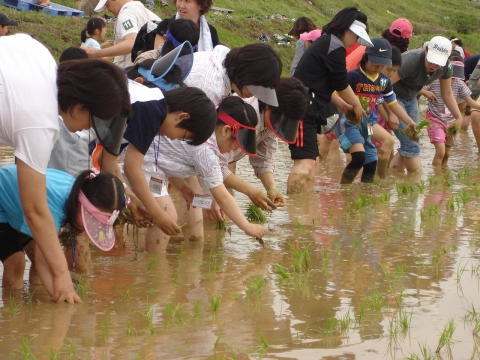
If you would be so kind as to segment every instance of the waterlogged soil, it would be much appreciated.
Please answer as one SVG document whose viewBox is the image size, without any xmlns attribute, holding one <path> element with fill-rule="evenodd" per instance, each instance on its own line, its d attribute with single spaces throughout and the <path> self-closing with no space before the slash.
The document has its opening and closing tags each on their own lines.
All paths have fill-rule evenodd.
<svg viewBox="0 0 480 360">
<path fill-rule="evenodd" d="M 288 196 L 286 206 L 269 214 L 264 247 L 228 221 L 232 233 L 216 231 L 214 223 L 205 223 L 206 239 L 204 243 L 172 238 L 166 253 L 154 255 L 145 254 L 142 233 L 132 239 L 133 230 L 109 253 L 92 250 L 93 266 L 92 276 L 84 277 L 80 292 L 84 303 L 75 306 L 50 303 L 44 290 L 26 286 L 22 292 L 2 291 L 0 307 L 0 358 L 35 358 L 122 359 L 377 359 L 434 358 L 436 349 L 441 359 L 480 359 L 480 316 L 476 312 L 480 311 L 480 173 L 472 133 L 460 132 L 447 169 L 432 169 L 433 148 L 424 132 L 421 137 L 424 172 L 418 179 L 389 174 L 386 180 L 367 185 L 356 182 L 350 186 L 338 185 L 346 161 L 340 151 L 332 151 L 328 159 L 318 166 L 313 194 Z M 279 190 L 284 192 L 291 163 L 287 147 L 282 144 L 277 160 L 276 177 Z M 247 179 L 254 178 L 247 162 L 243 160 L 238 166 L 240 176 Z M 243 210 L 248 207 L 248 199 L 236 192 L 235 196 Z M 446 332 L 440 337 L 450 323 L 454 334 Z"/>
</svg>

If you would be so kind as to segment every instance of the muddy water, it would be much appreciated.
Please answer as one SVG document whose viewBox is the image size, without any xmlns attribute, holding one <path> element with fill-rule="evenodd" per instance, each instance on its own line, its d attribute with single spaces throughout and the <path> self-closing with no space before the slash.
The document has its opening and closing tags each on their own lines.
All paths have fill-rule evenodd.
<svg viewBox="0 0 480 360">
<path fill-rule="evenodd" d="M 430 164 L 434 151 L 425 135 L 422 139 L 424 164 L 423 185 L 417 186 L 406 176 L 392 176 L 374 185 L 356 184 L 342 187 L 338 184 L 345 162 L 339 151 L 333 151 L 326 162 L 319 164 L 314 193 L 288 197 L 287 206 L 269 214 L 264 248 L 233 226 L 230 234 L 217 232 L 211 223 L 206 224 L 206 241 L 202 243 L 172 239 L 166 254 L 151 256 L 143 252 L 142 234 L 133 239 L 131 228 L 124 244 L 105 254 L 93 249 L 94 273 L 83 280 L 84 300 L 82 305 L 51 304 L 43 290 L 26 287 L 23 292 L 3 291 L 0 313 L 0 358 L 27 358 L 29 350 L 38 358 L 51 358 L 58 353 L 60 358 L 103 359 L 265 358 L 272 359 L 403 359 L 415 354 L 422 358 L 420 346 L 433 353 L 438 345 L 441 332 L 451 319 L 455 328 L 451 342 L 439 350 L 442 358 L 465 359 L 480 358 L 478 338 L 472 333 L 476 323 L 464 320 L 473 307 L 480 312 L 480 220 L 478 184 L 480 177 L 472 134 L 462 133 L 458 138 L 447 170 L 434 172 Z M 282 145 L 276 171 L 277 185 L 283 192 L 291 163 L 286 146 Z M 299 252 L 306 248 L 309 254 L 308 264 L 295 270 L 293 249 Z M 240 177 L 252 179 L 252 172 L 244 160 L 238 165 Z M 413 184 L 413 191 L 399 196 L 397 189 L 408 183 Z M 246 196 L 234 194 L 243 209 L 248 206 Z M 211 299 L 222 297 L 217 311 L 212 311 Z M 407 319 L 405 329 L 400 326 L 401 316 Z M 281 266 L 284 276 L 276 274 Z"/>
</svg>

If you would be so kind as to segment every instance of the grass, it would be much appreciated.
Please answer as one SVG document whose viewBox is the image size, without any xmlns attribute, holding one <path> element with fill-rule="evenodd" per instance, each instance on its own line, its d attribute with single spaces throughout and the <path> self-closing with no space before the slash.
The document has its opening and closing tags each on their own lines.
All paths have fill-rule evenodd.
<svg viewBox="0 0 480 360">
<path fill-rule="evenodd" d="M 452 342 L 452 337 L 455 330 L 455 324 L 454 319 L 449 319 L 442 332 L 441 333 L 437 347 L 435 351 L 438 354 L 444 346 L 450 346 Z"/>
<path fill-rule="evenodd" d="M 213 312 L 217 312 L 220 306 L 222 300 L 222 296 L 221 294 L 217 294 L 213 295 L 213 293 L 211 297 L 210 295 L 209 298 L 210 310 Z"/>
<path fill-rule="evenodd" d="M 259 275 L 256 275 L 256 276 L 249 278 L 245 287 L 245 291 L 246 299 L 255 302 L 261 299 L 263 295 L 264 285 L 265 283 L 263 277 Z"/>
<path fill-rule="evenodd" d="M 292 258 L 292 264 L 296 273 L 302 273 L 308 271 L 309 267 L 310 253 L 312 249 L 311 245 L 302 245 L 302 247 L 299 246 L 298 243 L 290 243 L 290 248 L 289 252 Z"/>
<path fill-rule="evenodd" d="M 14 316 L 18 314 L 23 305 L 18 303 L 17 304 L 16 296 L 12 294 L 10 294 L 9 301 L 9 311 L 11 316 Z"/>
<path fill-rule="evenodd" d="M 103 339 L 105 343 L 108 341 L 109 333 L 109 313 L 107 312 L 105 316 L 105 319 L 101 326 L 101 334 Z"/>
<path fill-rule="evenodd" d="M 31 349 L 31 341 L 33 340 L 33 336 L 31 339 L 25 338 L 27 337 L 22 337 L 21 341 L 21 345 L 20 354 L 21 358 L 25 360 L 35 360 L 36 358 L 33 353 Z"/>
</svg>

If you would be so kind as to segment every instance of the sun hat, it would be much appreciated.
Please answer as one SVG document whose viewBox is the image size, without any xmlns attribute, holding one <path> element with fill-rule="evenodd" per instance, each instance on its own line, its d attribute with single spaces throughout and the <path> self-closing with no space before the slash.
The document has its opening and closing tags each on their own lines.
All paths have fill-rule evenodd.
<svg viewBox="0 0 480 360">
<path fill-rule="evenodd" d="M 194 50 L 189 41 L 185 41 L 185 42 L 176 47 L 176 48 L 160 58 L 154 63 L 150 69 L 146 69 L 139 66 L 137 71 L 148 81 L 154 84 L 163 91 L 169 91 L 179 87 L 181 84 L 169 83 L 165 80 L 165 76 L 171 71 L 174 66 L 179 70 L 182 80 L 185 80 L 188 76 L 193 65 L 193 58 Z"/>
<path fill-rule="evenodd" d="M 254 97 L 268 105 L 277 107 L 278 106 L 278 102 L 275 90 L 271 88 L 267 88 L 262 86 L 252 85 L 246 85 L 247 88 L 251 93 Z"/>
<path fill-rule="evenodd" d="M 452 46 L 450 40 L 444 37 L 440 36 L 434 36 L 430 41 L 428 45 L 428 50 L 426 56 L 427 61 L 434 64 L 441 66 L 445 66 L 450 55 L 452 50 Z"/>
<path fill-rule="evenodd" d="M 104 11 L 106 6 L 107 0 L 100 0 L 96 7 L 95 6 L 94 12 L 98 12 L 97 13 Z"/>
<path fill-rule="evenodd" d="M 390 67 L 392 66 L 392 49 L 390 43 L 386 39 L 380 38 L 375 38 L 371 40 L 374 46 L 372 47 L 366 48 L 365 52 L 368 56 L 368 60 L 374 65 L 384 65 Z"/>
<path fill-rule="evenodd" d="M 407 19 L 403 18 L 399 18 L 394 21 L 391 25 L 389 29 L 389 31 L 393 36 L 401 38 L 408 39 L 412 36 L 413 32 L 413 27 L 412 25 Z"/>
<path fill-rule="evenodd" d="M 18 21 L 14 20 L 10 20 L 6 14 L 2 13 L 0 13 L 0 26 L 16 26 L 18 25 Z"/>
<path fill-rule="evenodd" d="M 115 243 L 115 233 L 113 227 L 113 225 L 119 214 L 119 210 L 116 210 L 111 213 L 106 213 L 99 210 L 89 201 L 82 191 L 80 190 L 78 198 L 81 205 L 81 213 L 85 231 L 90 240 L 100 249 L 104 251 L 108 251 L 112 249 Z"/>
<path fill-rule="evenodd" d="M 357 20 L 354 20 L 352 24 L 350 25 L 349 29 L 358 36 L 358 38 L 357 43 L 364 46 L 369 47 L 373 47 L 373 45 L 366 31 L 366 25 Z"/>
<path fill-rule="evenodd" d="M 451 61 L 451 63 L 453 67 L 452 78 L 454 78 L 465 79 L 464 70 L 464 63 L 461 61 Z"/>
<path fill-rule="evenodd" d="M 322 32 L 322 30 L 318 29 L 316 29 L 309 32 L 307 32 L 300 34 L 300 39 L 306 41 L 314 41 L 319 37 L 321 36 Z"/>
</svg>

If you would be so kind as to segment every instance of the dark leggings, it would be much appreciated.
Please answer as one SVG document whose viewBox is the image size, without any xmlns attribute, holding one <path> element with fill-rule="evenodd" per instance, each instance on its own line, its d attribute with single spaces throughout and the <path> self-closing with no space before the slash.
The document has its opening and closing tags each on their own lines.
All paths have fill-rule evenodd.
<svg viewBox="0 0 480 360">
<path fill-rule="evenodd" d="M 351 184 L 362 167 L 363 167 L 365 159 L 365 152 L 363 151 L 358 151 L 360 152 L 355 152 L 351 153 L 352 158 L 351 162 L 347 165 L 342 175 L 341 182 L 341 184 Z"/>
</svg>

